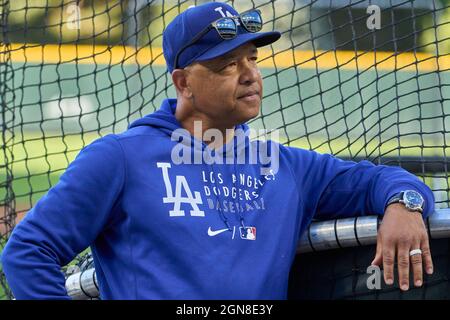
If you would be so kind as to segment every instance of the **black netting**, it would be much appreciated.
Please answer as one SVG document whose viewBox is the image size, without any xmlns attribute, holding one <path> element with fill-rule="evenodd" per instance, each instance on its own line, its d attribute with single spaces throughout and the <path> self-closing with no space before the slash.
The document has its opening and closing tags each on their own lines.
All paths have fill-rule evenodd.
<svg viewBox="0 0 450 320">
<path fill-rule="evenodd" d="M 435 192 L 437 208 L 449 207 L 448 159 L 450 132 L 450 1 L 410 0 L 371 1 L 329 0 L 304 1 L 298 0 L 254 1 L 228 1 L 240 12 L 255 7 L 260 8 L 265 22 L 264 30 L 276 29 L 282 32 L 282 38 L 271 46 L 260 49 L 260 64 L 264 79 L 265 91 L 261 115 L 249 123 L 252 128 L 280 129 L 282 142 L 289 145 L 331 153 L 341 158 L 361 159 L 401 166 L 422 178 Z M 174 16 L 188 7 L 206 1 L 154 1 L 134 0 L 124 1 L 0 0 L 1 20 L 0 87 L 2 135 L 0 159 L 0 251 L 14 226 L 47 190 L 57 182 L 60 175 L 81 149 L 95 139 L 112 132 L 122 132 L 130 122 L 154 111 L 164 98 L 176 96 L 162 54 L 162 31 Z M 8 292 L 0 292 L 0 298 L 9 297 Z M 0 284 L 6 290 L 5 281 L 0 276 Z M 380 19 L 374 19 L 378 7 Z"/>
</svg>

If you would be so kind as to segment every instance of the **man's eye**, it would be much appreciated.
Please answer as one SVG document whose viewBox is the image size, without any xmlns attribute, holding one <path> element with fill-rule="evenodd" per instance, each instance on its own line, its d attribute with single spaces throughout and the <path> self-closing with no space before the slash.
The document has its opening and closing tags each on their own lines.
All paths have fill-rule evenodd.
<svg viewBox="0 0 450 320">
<path fill-rule="evenodd" d="M 231 68 L 236 66 L 238 64 L 235 62 L 231 62 L 227 64 L 221 69 L 226 69 Z"/>
</svg>

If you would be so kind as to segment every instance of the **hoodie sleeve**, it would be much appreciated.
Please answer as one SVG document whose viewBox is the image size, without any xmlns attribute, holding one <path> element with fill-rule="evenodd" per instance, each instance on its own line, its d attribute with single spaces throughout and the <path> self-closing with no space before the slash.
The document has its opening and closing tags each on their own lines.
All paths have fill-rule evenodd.
<svg viewBox="0 0 450 320">
<path fill-rule="evenodd" d="M 123 153 L 118 141 L 111 135 L 99 139 L 89 145 L 82 150 L 60 178 L 59 182 L 49 190 L 27 214 L 25 218 L 15 227 L 5 247 L 1 257 L 4 272 L 10 287 L 16 299 L 70 299 L 65 288 L 65 278 L 60 268 L 72 261 L 76 255 L 89 246 L 113 218 L 113 214 L 117 208 L 124 179 L 124 172 Z"/>
<path fill-rule="evenodd" d="M 345 161 L 328 154 L 320 154 L 316 152 L 297 148 L 287 147 L 288 156 L 292 164 L 292 170 L 300 190 L 305 215 L 303 219 L 306 225 L 314 218 L 323 220 L 328 219 L 351 217 L 365 215 L 383 215 L 387 202 L 394 194 L 407 189 L 415 190 L 422 194 L 425 200 L 423 217 L 426 217 L 434 211 L 434 197 L 431 189 L 414 175 L 399 167 L 377 165 L 365 160 L 358 163 L 351 161 Z"/>
</svg>

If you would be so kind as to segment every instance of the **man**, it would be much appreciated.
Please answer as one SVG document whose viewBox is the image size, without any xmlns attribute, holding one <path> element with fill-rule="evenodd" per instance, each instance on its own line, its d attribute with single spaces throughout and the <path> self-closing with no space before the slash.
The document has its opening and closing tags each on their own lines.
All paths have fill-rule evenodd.
<svg viewBox="0 0 450 320">
<path fill-rule="evenodd" d="M 278 32 L 261 33 L 262 21 L 257 10 L 240 14 L 225 3 L 209 3 L 189 9 L 177 16 L 164 32 L 163 52 L 177 93 L 177 99 L 166 99 L 158 111 L 132 123 L 126 132 L 101 138 L 83 149 L 54 187 L 42 198 L 15 229 L 2 255 L 4 273 L 16 298 L 66 299 L 65 280 L 60 268 L 90 245 L 92 249 L 102 299 L 286 299 L 289 272 L 300 236 L 314 218 L 325 219 L 367 214 L 384 215 L 378 238 L 377 251 L 373 264 L 383 265 L 385 281 L 391 285 L 394 278 L 393 263 L 398 262 L 400 283 L 403 290 L 408 290 L 410 266 L 417 286 L 422 285 L 423 267 L 431 274 L 432 262 L 423 218 L 432 212 L 434 200 L 431 190 L 414 176 L 399 168 L 374 165 L 366 161 L 358 163 L 342 161 L 329 155 L 283 146 L 271 141 L 250 141 L 246 133 L 250 130 L 244 123 L 258 115 L 263 92 L 261 75 L 256 64 L 258 47 L 272 43 L 281 36 Z M 261 150 L 267 150 L 267 158 L 259 157 Z"/>
</svg>

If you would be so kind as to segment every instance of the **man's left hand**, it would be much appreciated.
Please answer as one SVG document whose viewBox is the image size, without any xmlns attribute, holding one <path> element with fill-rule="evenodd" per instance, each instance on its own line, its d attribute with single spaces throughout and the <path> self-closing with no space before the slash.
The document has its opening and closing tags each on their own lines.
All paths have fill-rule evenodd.
<svg viewBox="0 0 450 320">
<path fill-rule="evenodd" d="M 433 273 L 433 264 L 429 244 L 428 236 L 424 222 L 421 213 L 408 211 L 403 204 L 395 203 L 387 207 L 380 227 L 378 231 L 376 256 L 371 264 L 379 266 L 383 263 L 384 277 L 385 284 L 392 285 L 394 281 L 394 263 L 397 262 L 398 270 L 399 283 L 401 290 L 405 291 L 409 289 L 409 279 L 410 265 L 412 269 L 415 287 L 420 287 L 423 282 L 423 266 L 428 275 Z M 410 256 L 410 251 L 420 249 L 423 253 Z"/>
</svg>

